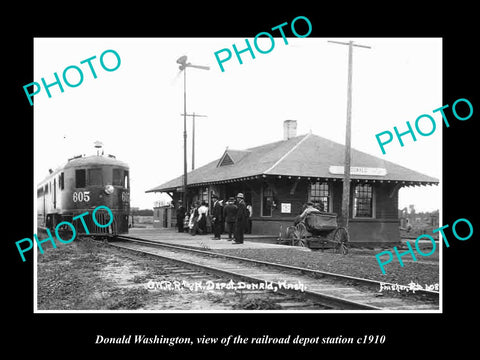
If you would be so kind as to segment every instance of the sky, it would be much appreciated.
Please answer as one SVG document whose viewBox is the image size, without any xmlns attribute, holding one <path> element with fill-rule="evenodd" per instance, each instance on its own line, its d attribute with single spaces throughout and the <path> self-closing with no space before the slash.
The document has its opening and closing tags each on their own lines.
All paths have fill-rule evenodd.
<svg viewBox="0 0 480 360">
<path fill-rule="evenodd" d="M 65 67 L 76 65 L 83 71 L 83 82 L 77 87 L 64 86 L 63 94 L 56 85 L 50 87 L 52 98 L 48 97 L 44 87 L 34 98 L 34 171 L 36 184 L 48 174 L 48 169 L 60 166 L 73 156 L 80 154 L 95 154 L 94 141 L 103 141 L 105 152 L 129 164 L 131 179 L 131 207 L 150 208 L 162 195 L 144 192 L 183 173 L 183 92 L 184 78 L 175 61 L 184 54 L 192 64 L 210 66 L 209 71 L 193 68 L 187 68 L 187 113 L 207 115 L 196 119 L 195 138 L 195 166 L 199 167 L 221 157 L 226 148 L 244 149 L 280 140 L 283 136 L 283 121 L 289 119 L 297 120 L 297 134 L 312 133 L 343 144 L 345 140 L 348 60 L 348 47 L 327 41 L 352 41 L 372 48 L 353 48 L 352 120 L 352 147 L 441 180 L 442 176 L 442 116 L 432 111 L 442 106 L 442 38 L 304 38 L 288 37 L 288 46 L 281 37 L 275 39 L 273 51 L 262 55 L 253 47 L 255 59 L 247 52 L 241 54 L 243 65 L 234 56 L 223 64 L 225 71 L 221 71 L 213 53 L 227 47 L 233 54 L 232 43 L 240 50 L 245 48 L 245 38 L 34 38 L 34 81 L 40 83 L 43 77 L 47 84 L 54 82 L 54 71 L 61 78 Z M 436 132 L 426 137 L 418 135 L 415 142 L 408 135 L 403 137 L 406 146 L 401 147 L 396 139 L 385 147 L 387 153 L 383 155 L 374 135 L 384 131 L 407 130 L 407 120 L 414 127 L 415 121 L 421 114 L 428 114 L 436 120 Z M 441 181 L 439 186 L 426 186 L 400 189 L 399 209 L 414 204 L 417 211 L 430 211 L 441 208 Z M 99 61 L 101 54 L 107 50 L 115 50 L 122 60 L 117 70 L 109 72 L 104 70 Z M 188 169 L 191 170 L 191 118 L 187 118 Z M 104 56 L 105 66 L 112 68 L 117 64 L 112 52 Z M 77 71 L 71 69 L 67 72 L 70 83 L 79 82 Z M 97 76 L 95 80 L 87 64 L 80 61 L 96 56 L 91 62 Z M 267 49 L 271 46 L 267 37 L 258 42 L 260 48 Z M 426 133 L 432 126 L 422 122 L 421 127 Z"/>
</svg>

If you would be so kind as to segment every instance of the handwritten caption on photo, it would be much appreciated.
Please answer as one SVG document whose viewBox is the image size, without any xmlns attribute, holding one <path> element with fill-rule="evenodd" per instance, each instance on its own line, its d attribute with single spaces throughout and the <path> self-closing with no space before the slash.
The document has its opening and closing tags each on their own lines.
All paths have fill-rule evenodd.
<svg viewBox="0 0 480 360">
<path fill-rule="evenodd" d="M 380 282 L 380 287 L 379 292 L 388 291 L 398 291 L 396 292 L 404 291 L 408 292 L 411 291 L 414 293 L 419 290 L 435 291 L 439 291 L 439 284 L 437 283 L 429 285 L 427 284 L 426 283 L 424 287 L 418 283 L 416 283 L 412 281 L 407 285 L 400 285 L 396 283 L 394 284 Z"/>
<path fill-rule="evenodd" d="M 156 281 L 150 280 L 145 285 L 145 289 L 152 290 L 165 290 L 174 291 L 172 290 L 180 291 L 184 289 L 191 291 L 218 290 L 269 290 L 275 292 L 279 290 L 296 290 L 304 292 L 306 288 L 305 284 L 299 282 L 297 283 L 287 283 L 286 281 L 272 282 L 264 281 L 266 282 L 256 282 L 250 283 L 239 281 L 235 283 L 232 279 L 228 282 L 204 281 L 189 282 L 185 280 L 179 281 L 176 280 L 172 281 L 168 280 Z"/>
</svg>

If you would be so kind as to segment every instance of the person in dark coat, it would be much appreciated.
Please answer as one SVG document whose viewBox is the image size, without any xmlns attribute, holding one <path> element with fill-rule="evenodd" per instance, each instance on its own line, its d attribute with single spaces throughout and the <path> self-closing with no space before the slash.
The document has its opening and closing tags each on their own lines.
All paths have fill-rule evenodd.
<svg viewBox="0 0 480 360">
<path fill-rule="evenodd" d="M 226 233 L 225 232 L 225 223 L 224 206 L 228 203 L 222 199 L 223 200 L 219 200 L 220 203 L 222 208 L 222 218 L 220 234 Z"/>
<path fill-rule="evenodd" d="M 243 244 L 244 240 L 244 233 L 248 218 L 248 214 L 243 194 L 238 192 L 237 197 L 237 211 L 235 227 L 235 239 L 233 244 Z"/>
<path fill-rule="evenodd" d="M 227 226 L 228 238 L 229 242 L 232 238 L 232 236 L 234 232 L 236 219 L 237 211 L 237 207 L 234 203 L 235 200 L 232 196 L 228 201 L 223 210 L 224 219 Z"/>
<path fill-rule="evenodd" d="M 223 219 L 223 207 L 218 199 L 218 197 L 216 194 L 212 194 L 212 199 L 213 205 L 211 213 L 213 225 L 213 229 L 214 235 L 213 239 L 217 240 L 221 239 L 221 231 Z"/>
<path fill-rule="evenodd" d="M 184 220 L 186 212 L 186 210 L 181 199 L 178 202 L 178 206 L 176 212 L 176 216 L 177 222 L 178 232 L 183 233 L 184 231 Z"/>
</svg>

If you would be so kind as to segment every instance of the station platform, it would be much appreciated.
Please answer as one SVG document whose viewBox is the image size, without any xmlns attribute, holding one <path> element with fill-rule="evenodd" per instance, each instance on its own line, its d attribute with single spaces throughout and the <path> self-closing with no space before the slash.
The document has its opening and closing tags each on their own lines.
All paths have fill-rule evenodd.
<svg viewBox="0 0 480 360">
<path fill-rule="evenodd" d="M 220 240 L 213 240 L 213 234 L 197 235 L 193 236 L 188 233 L 180 233 L 175 229 L 147 227 L 149 228 L 130 228 L 128 236 L 136 237 L 148 240 L 200 249 L 275 249 L 289 249 L 301 251 L 311 251 L 307 248 L 295 247 L 271 243 L 273 237 L 269 235 L 258 235 L 244 234 L 244 244 L 233 244 L 233 241 L 228 241 L 228 235 L 223 234 Z M 266 243 L 262 239 L 267 241 Z"/>
</svg>

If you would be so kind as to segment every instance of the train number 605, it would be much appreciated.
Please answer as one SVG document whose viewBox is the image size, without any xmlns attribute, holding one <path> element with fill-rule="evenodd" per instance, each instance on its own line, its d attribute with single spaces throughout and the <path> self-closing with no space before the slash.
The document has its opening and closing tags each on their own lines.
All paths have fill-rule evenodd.
<svg viewBox="0 0 480 360">
<path fill-rule="evenodd" d="M 90 196 L 89 195 L 90 191 L 83 191 L 78 192 L 73 192 L 73 194 L 72 198 L 74 202 L 80 202 L 84 201 L 87 202 L 90 200 Z"/>
</svg>

